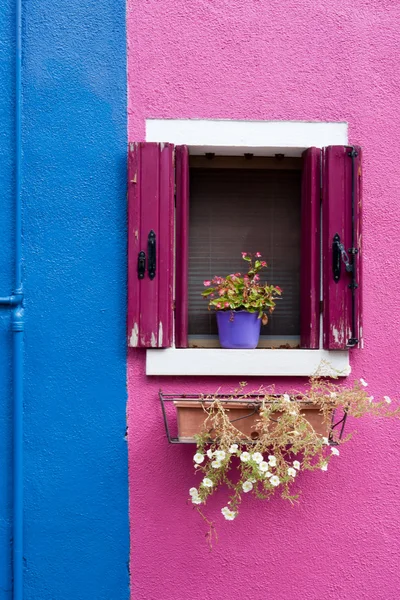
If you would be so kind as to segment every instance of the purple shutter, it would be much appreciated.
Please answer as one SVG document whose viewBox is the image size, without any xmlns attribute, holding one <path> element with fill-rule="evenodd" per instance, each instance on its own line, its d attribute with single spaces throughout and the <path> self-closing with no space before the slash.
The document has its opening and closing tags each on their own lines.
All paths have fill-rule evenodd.
<svg viewBox="0 0 400 600">
<path fill-rule="evenodd" d="M 303 154 L 302 189 L 301 212 L 301 259 L 300 282 L 300 348 L 319 349 L 320 323 L 320 250 L 321 246 L 320 231 L 321 189 L 321 150 L 317 148 L 309 148 Z"/>
<path fill-rule="evenodd" d="M 189 230 L 189 154 L 187 146 L 177 146 L 175 158 L 176 164 L 176 272 L 175 295 L 175 339 L 176 347 L 181 348 L 186 348 L 188 344 L 188 272 L 189 246 L 188 242 Z"/>
<path fill-rule="evenodd" d="M 173 145 L 153 143 L 130 143 L 129 147 L 128 168 L 128 342 L 130 346 L 138 348 L 159 347 L 169 347 L 172 343 L 173 308 L 172 303 L 173 268 L 173 220 L 174 188 Z M 143 260 L 138 259 L 140 254 Z"/>
<path fill-rule="evenodd" d="M 331 146 L 324 149 L 323 158 L 323 283 L 324 297 L 323 332 L 323 345 L 325 349 L 340 350 L 355 346 L 362 347 L 362 318 L 361 297 L 362 293 L 361 246 L 361 149 L 343 146 Z"/>
</svg>

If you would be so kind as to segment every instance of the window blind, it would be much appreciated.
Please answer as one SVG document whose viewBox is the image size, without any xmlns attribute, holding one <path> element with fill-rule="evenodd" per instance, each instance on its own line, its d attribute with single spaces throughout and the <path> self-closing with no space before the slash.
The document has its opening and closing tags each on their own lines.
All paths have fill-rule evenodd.
<svg viewBox="0 0 400 600">
<path fill-rule="evenodd" d="M 268 265 L 261 280 L 283 288 L 283 294 L 267 326 L 262 327 L 261 334 L 272 336 L 294 336 L 300 334 L 300 248 L 301 226 L 301 172 L 297 170 L 192 168 L 190 172 L 189 274 L 189 335 L 215 335 L 217 331 L 214 311 L 208 311 L 207 302 L 200 294 L 205 289 L 202 281 L 236 272 L 245 273 L 247 264 L 241 257 L 241 252 L 260 252 Z"/>
</svg>

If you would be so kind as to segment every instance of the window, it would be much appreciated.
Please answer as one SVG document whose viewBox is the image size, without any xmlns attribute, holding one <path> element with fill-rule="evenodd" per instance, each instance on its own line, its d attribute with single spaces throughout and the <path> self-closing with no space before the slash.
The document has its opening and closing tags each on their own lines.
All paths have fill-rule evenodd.
<svg viewBox="0 0 400 600">
<path fill-rule="evenodd" d="M 361 343 L 361 270 L 360 266 L 361 216 L 360 209 L 361 151 L 345 145 L 296 151 L 296 156 L 273 156 L 274 148 L 266 155 L 243 156 L 252 148 L 234 148 L 235 156 L 224 156 L 224 147 L 214 158 L 209 155 L 210 147 L 196 147 L 192 156 L 188 146 L 152 143 L 130 144 L 128 193 L 129 207 L 128 339 L 131 346 L 149 348 L 188 348 L 192 361 L 203 352 L 192 347 L 213 347 L 216 341 L 214 324 L 200 295 L 203 279 L 241 269 L 235 261 L 242 250 L 263 252 L 271 267 L 267 275 L 270 281 L 284 289 L 284 301 L 275 312 L 262 340 L 262 347 L 291 347 L 311 350 L 346 350 Z M 345 268 L 343 251 L 349 253 L 351 268 Z M 214 356 L 220 358 L 225 351 L 207 350 Z M 291 353 L 305 350 L 286 350 Z"/>
<path fill-rule="evenodd" d="M 259 347 L 300 347 L 300 251 L 301 229 L 301 170 L 302 162 L 301 158 L 267 157 L 253 157 L 196 156 L 190 157 L 189 232 L 189 272 L 188 331 L 190 347 L 219 347 L 215 314 L 207 309 L 207 303 L 201 296 L 202 282 L 215 276 L 243 271 L 247 267 L 241 258 L 241 251 L 260 252 L 268 262 L 267 280 L 283 289 L 284 293 L 266 327 L 262 327 Z"/>
</svg>

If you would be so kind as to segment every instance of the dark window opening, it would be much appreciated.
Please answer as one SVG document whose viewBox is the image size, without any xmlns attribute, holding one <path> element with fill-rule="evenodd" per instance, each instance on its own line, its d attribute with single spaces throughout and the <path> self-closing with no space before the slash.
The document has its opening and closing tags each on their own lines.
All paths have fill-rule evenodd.
<svg viewBox="0 0 400 600">
<path fill-rule="evenodd" d="M 198 164 L 190 167 L 189 286 L 189 327 L 190 345 L 197 345 L 196 340 L 217 339 L 217 329 L 214 311 L 208 311 L 207 302 L 201 295 L 204 280 L 212 279 L 216 275 L 223 276 L 236 272 L 245 273 L 247 264 L 241 259 L 241 251 L 260 252 L 268 264 L 262 279 L 283 288 L 283 294 L 267 326 L 261 328 L 261 342 L 273 338 L 282 344 L 297 345 L 300 334 L 300 261 L 301 213 L 301 159 L 284 159 L 274 166 L 273 159 L 268 159 L 268 168 L 264 168 L 258 156 L 251 160 L 223 157 L 216 157 L 221 159 L 220 164 L 229 164 L 229 168 L 208 167 L 204 158 L 200 169 Z M 257 168 L 251 168 L 252 160 L 257 161 Z M 289 162 L 289 168 L 285 168 L 285 161 Z"/>
</svg>

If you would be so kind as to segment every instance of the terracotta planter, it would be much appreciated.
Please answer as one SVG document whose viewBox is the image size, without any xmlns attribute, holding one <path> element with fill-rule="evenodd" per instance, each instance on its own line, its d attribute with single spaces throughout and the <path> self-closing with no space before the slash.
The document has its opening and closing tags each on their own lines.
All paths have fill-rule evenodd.
<svg viewBox="0 0 400 600">
<path fill-rule="evenodd" d="M 178 436 L 180 442 L 189 443 L 194 443 L 194 435 L 201 433 L 207 415 L 203 409 L 203 406 L 210 406 L 209 402 L 177 400 L 174 403 L 177 413 Z M 224 403 L 224 408 L 229 409 L 230 419 L 232 422 L 239 418 L 233 425 L 246 436 L 256 439 L 259 437 L 257 431 L 254 426 L 259 417 L 259 412 L 252 414 L 254 409 L 247 403 L 236 402 Z M 317 406 L 303 402 L 304 406 L 300 411 L 318 434 L 328 437 L 331 427 L 331 423 L 324 422 L 323 415 Z M 275 413 L 276 417 L 279 418 L 280 413 Z M 211 431 L 209 436 L 213 437 Z"/>
</svg>

